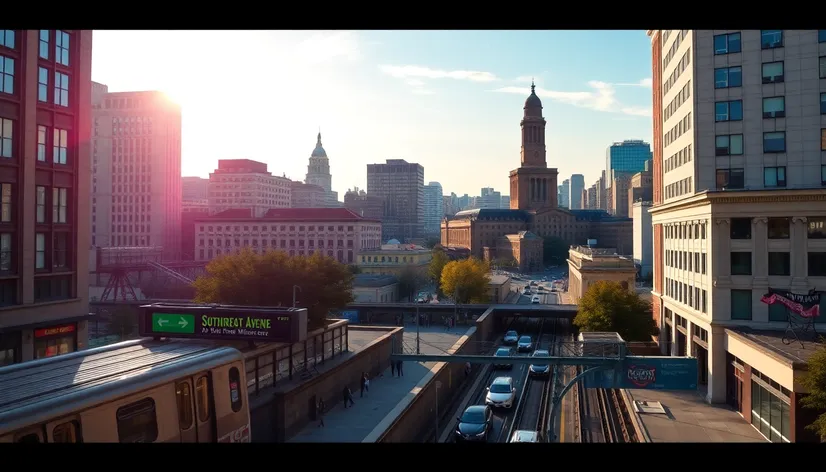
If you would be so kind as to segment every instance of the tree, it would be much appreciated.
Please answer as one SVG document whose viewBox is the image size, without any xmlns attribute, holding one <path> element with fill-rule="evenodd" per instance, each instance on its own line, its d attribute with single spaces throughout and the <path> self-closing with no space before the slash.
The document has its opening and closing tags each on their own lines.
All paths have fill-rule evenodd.
<svg viewBox="0 0 826 472">
<path fill-rule="evenodd" d="M 355 264 L 349 264 L 347 267 L 351 274 L 356 275 L 361 274 L 362 272 L 362 268 Z"/>
<path fill-rule="evenodd" d="M 425 247 L 427 248 L 434 249 L 438 244 L 439 246 L 441 241 L 440 237 L 434 236 L 435 237 L 430 237 L 426 239 L 425 243 Z"/>
<path fill-rule="evenodd" d="M 625 341 L 651 341 L 651 337 L 658 332 L 651 311 L 651 305 L 636 293 L 623 288 L 619 283 L 611 281 L 599 281 L 589 287 L 580 300 L 578 313 L 574 319 L 574 323 L 581 331 L 618 332 Z"/>
<path fill-rule="evenodd" d="M 804 407 L 813 409 L 822 412 L 826 412 L 826 347 L 821 347 L 812 354 L 808 361 L 806 374 L 801 377 L 800 383 L 810 393 L 802 398 L 801 402 Z M 807 425 L 806 428 L 818 434 L 822 440 L 826 439 L 826 413 L 821 413 L 811 425 Z"/>
<path fill-rule="evenodd" d="M 454 297 L 456 303 L 486 303 L 488 299 L 488 293 L 490 278 L 490 267 L 487 262 L 471 257 L 472 258 L 456 261 L 452 261 L 445 265 L 441 275 L 440 286 L 443 294 Z"/>
<path fill-rule="evenodd" d="M 260 256 L 247 247 L 240 252 L 212 260 L 206 267 L 206 275 L 198 278 L 193 284 L 196 290 L 195 300 L 200 303 L 216 303 L 255 306 L 292 306 L 294 292 L 296 297 L 296 306 L 308 308 L 308 325 L 313 328 L 321 326 L 331 310 L 337 310 L 352 302 L 352 287 L 353 275 L 347 266 L 317 252 L 311 256 L 290 256 L 284 251 L 268 251 Z"/>
<path fill-rule="evenodd" d="M 561 238 L 554 236 L 548 236 L 543 239 L 544 261 L 547 264 L 563 264 L 567 259 L 570 246 L 566 241 Z"/>
<path fill-rule="evenodd" d="M 399 293 L 402 298 L 406 298 L 409 297 L 410 301 L 415 301 L 414 299 L 419 289 L 425 285 L 426 281 L 420 272 L 410 267 L 403 268 L 398 277 Z"/>
<path fill-rule="evenodd" d="M 432 258 L 429 267 L 428 273 L 430 278 L 438 285 L 441 279 L 441 275 L 444 268 L 449 262 L 449 258 L 447 256 L 443 251 L 439 250 L 432 250 Z"/>
</svg>

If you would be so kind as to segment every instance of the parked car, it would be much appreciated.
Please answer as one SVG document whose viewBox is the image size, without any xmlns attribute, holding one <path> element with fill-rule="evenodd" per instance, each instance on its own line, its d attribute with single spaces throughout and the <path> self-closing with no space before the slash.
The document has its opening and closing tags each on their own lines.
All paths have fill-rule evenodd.
<svg viewBox="0 0 826 472">
<path fill-rule="evenodd" d="M 491 408 L 485 405 L 474 405 L 466 408 L 461 417 L 457 418 L 458 422 L 455 432 L 455 438 L 457 441 L 486 442 L 491 427 L 492 417 L 492 412 Z"/>
<path fill-rule="evenodd" d="M 501 347 L 495 352 L 494 356 L 498 358 L 510 358 L 512 355 L 512 349 L 505 347 Z M 494 364 L 494 369 L 512 369 L 513 365 L 509 362 L 505 363 L 506 362 L 498 362 Z"/>
<path fill-rule="evenodd" d="M 498 407 L 510 409 L 513 406 L 516 395 L 516 390 L 512 377 L 497 377 L 487 389 L 485 404 L 492 407 Z"/>
<path fill-rule="evenodd" d="M 511 330 L 506 332 L 503 339 L 503 343 L 507 345 L 512 345 L 517 343 L 519 337 L 517 332 L 513 330 Z"/>
<path fill-rule="evenodd" d="M 545 377 L 549 376 L 550 372 L 550 366 L 547 364 L 535 364 L 531 363 L 529 367 L 529 375 L 533 377 Z M 531 357 L 546 357 L 550 355 L 548 350 L 535 350 Z"/>
<path fill-rule="evenodd" d="M 533 350 L 533 345 L 531 337 L 526 335 L 522 335 L 518 340 L 517 345 L 517 352 L 527 352 Z"/>
</svg>

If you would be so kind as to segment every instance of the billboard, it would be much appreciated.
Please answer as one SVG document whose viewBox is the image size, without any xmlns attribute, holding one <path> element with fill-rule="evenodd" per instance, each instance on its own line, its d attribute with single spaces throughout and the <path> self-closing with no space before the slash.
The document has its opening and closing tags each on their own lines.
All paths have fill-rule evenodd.
<svg viewBox="0 0 826 472">
<path fill-rule="evenodd" d="M 615 369 L 592 372 L 582 379 L 586 388 L 648 389 L 657 390 L 695 390 L 697 386 L 698 370 L 697 359 L 690 357 L 644 356 L 629 356 Z"/>
<path fill-rule="evenodd" d="M 359 320 L 359 312 L 356 310 L 341 310 L 339 317 L 345 319 L 354 324 L 358 324 Z"/>
<path fill-rule="evenodd" d="M 296 343 L 306 340 L 307 310 L 303 308 L 249 307 L 240 306 L 183 304 L 179 305 L 153 304 L 143 306 L 139 326 L 139 335 L 149 337 L 192 338 L 225 341 L 250 341 Z"/>
</svg>

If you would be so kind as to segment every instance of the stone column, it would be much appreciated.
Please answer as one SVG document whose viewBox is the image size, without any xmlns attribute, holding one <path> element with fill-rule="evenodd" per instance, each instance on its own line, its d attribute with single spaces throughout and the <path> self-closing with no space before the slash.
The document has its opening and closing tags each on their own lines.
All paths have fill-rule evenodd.
<svg viewBox="0 0 826 472">
<path fill-rule="evenodd" d="M 671 336 L 670 356 L 677 356 L 679 352 L 678 347 L 678 336 L 679 332 L 677 328 L 678 325 L 676 317 L 677 315 L 675 311 L 672 313 Z"/>
<path fill-rule="evenodd" d="M 709 403 L 725 403 L 726 399 L 726 361 L 725 338 L 725 327 L 712 325 L 708 335 L 708 381 L 706 399 Z"/>
<path fill-rule="evenodd" d="M 753 264 L 752 271 L 753 281 L 755 288 L 764 289 L 768 287 L 768 258 L 767 235 L 767 224 L 768 218 L 764 217 L 752 218 L 752 237 L 753 245 L 752 258 Z"/>
<path fill-rule="evenodd" d="M 790 289 L 798 293 L 806 293 L 808 290 L 807 275 L 808 271 L 807 262 L 807 217 L 796 216 L 791 218 L 790 239 L 790 256 L 792 281 Z"/>
</svg>

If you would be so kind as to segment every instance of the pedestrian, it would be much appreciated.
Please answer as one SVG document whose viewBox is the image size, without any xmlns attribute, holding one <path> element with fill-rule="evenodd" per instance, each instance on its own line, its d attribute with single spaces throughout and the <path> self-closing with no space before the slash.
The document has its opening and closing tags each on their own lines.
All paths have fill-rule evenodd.
<svg viewBox="0 0 826 472">
<path fill-rule="evenodd" d="M 367 379 L 366 373 L 363 372 L 360 381 L 360 397 L 363 397 L 365 391 Z"/>
<path fill-rule="evenodd" d="M 472 368 L 470 362 L 466 362 L 465 367 L 465 376 L 466 378 L 469 377 Z"/>
<path fill-rule="evenodd" d="M 369 393 L 370 380 L 369 375 L 366 375 L 365 373 L 365 391 Z"/>
<path fill-rule="evenodd" d="M 396 372 L 396 362 L 395 360 L 391 360 L 390 364 L 391 370 L 391 377 L 394 377 Z"/>
<path fill-rule="evenodd" d="M 403 361 L 398 361 L 397 366 L 397 372 L 400 377 L 404 376 L 403 375 Z"/>
<path fill-rule="evenodd" d="M 349 387 L 345 386 L 342 391 L 344 403 L 344 407 L 346 410 L 349 401 L 350 405 L 351 406 L 355 405 L 352 397 L 352 393 Z"/>
<path fill-rule="evenodd" d="M 323 400 L 324 399 L 319 399 L 317 406 L 317 415 L 319 419 L 319 423 L 318 427 L 325 427 L 324 418 L 325 408 L 326 406 Z"/>
</svg>

